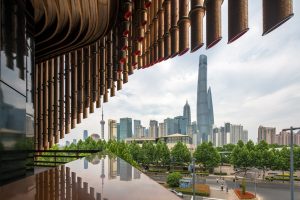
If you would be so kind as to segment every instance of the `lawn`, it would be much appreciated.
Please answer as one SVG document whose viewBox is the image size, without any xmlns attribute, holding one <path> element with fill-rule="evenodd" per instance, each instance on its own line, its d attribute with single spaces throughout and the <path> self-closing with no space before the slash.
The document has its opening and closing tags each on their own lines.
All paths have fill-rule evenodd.
<svg viewBox="0 0 300 200">
<path fill-rule="evenodd" d="M 195 195 L 204 196 L 208 197 L 209 195 L 210 197 L 210 189 L 208 185 L 202 184 L 195 184 Z M 193 193 L 192 187 L 188 188 L 181 188 L 177 187 L 179 188 L 174 188 L 175 190 L 183 193 L 184 194 L 188 194 L 192 195 Z"/>
</svg>

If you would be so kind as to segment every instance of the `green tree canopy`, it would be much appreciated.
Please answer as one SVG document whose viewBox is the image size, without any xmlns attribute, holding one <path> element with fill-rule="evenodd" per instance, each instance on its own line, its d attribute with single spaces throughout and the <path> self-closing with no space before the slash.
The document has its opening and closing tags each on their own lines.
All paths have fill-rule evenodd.
<svg viewBox="0 0 300 200">
<path fill-rule="evenodd" d="M 157 144 L 156 143 L 156 148 L 157 162 L 158 162 L 163 165 L 167 165 L 170 164 L 170 151 L 165 142 L 163 142 L 159 140 Z"/>
<path fill-rule="evenodd" d="M 194 157 L 196 158 L 196 162 L 202 164 L 205 170 L 207 170 L 212 171 L 214 167 L 218 166 L 220 163 L 221 159 L 220 155 L 217 151 L 213 146 L 212 143 L 208 143 L 204 142 L 202 144 L 197 146 L 196 150 L 194 153 Z"/>
<path fill-rule="evenodd" d="M 180 165 L 184 165 L 183 164 L 191 161 L 191 156 L 190 152 L 187 147 L 186 145 L 179 141 L 175 145 L 172 149 L 171 152 L 172 161 L 175 162 Z"/>
<path fill-rule="evenodd" d="M 167 176 L 167 184 L 171 187 L 178 187 L 179 185 L 179 181 L 182 177 L 182 175 L 178 172 L 174 172 L 170 174 Z"/>
</svg>

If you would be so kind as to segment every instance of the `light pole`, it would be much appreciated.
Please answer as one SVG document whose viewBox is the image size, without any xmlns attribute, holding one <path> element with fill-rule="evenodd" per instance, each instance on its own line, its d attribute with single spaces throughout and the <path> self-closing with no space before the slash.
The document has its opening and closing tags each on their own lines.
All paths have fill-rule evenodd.
<svg viewBox="0 0 300 200">
<path fill-rule="evenodd" d="M 193 179 L 193 200 L 195 200 L 195 158 L 192 158 L 192 165 Z"/>
<path fill-rule="evenodd" d="M 291 189 L 290 187 L 291 196 L 291 200 L 294 200 L 294 175 L 293 177 L 294 171 L 294 167 L 293 150 L 293 130 L 300 130 L 300 127 L 296 128 L 291 127 L 288 129 L 284 129 L 281 131 L 286 131 L 290 130 L 290 135 L 291 133 L 290 140 L 290 183 Z"/>
</svg>

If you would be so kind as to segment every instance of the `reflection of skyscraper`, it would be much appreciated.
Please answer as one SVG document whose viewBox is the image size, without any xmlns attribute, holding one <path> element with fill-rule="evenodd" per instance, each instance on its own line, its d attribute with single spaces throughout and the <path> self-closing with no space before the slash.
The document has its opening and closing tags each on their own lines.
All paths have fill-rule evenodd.
<svg viewBox="0 0 300 200">
<path fill-rule="evenodd" d="M 120 160 L 120 180 L 123 181 L 131 181 L 132 179 L 132 166 L 125 161 L 121 159 Z"/>
<path fill-rule="evenodd" d="M 108 160 L 108 179 L 115 179 L 117 175 L 117 162 L 116 158 L 111 158 L 109 159 Z"/>
<path fill-rule="evenodd" d="M 103 106 L 102 108 L 102 118 L 100 122 L 101 126 L 101 139 L 104 140 L 104 128 L 105 122 L 103 118 Z"/>
<path fill-rule="evenodd" d="M 88 169 L 88 161 L 85 157 L 84 162 L 84 169 Z"/>
<path fill-rule="evenodd" d="M 190 107 L 188 103 L 188 102 L 187 100 L 185 106 L 184 104 L 183 113 L 183 117 L 187 119 L 187 126 L 191 125 L 191 114 Z"/>
<path fill-rule="evenodd" d="M 207 91 L 207 56 L 203 55 L 200 55 L 199 68 L 198 77 L 197 98 L 197 121 L 199 133 L 197 139 L 197 141 L 198 145 L 202 141 L 208 141 L 212 133 L 212 126 L 214 121 L 213 118 L 213 110 L 211 94 L 211 90 Z"/>
<path fill-rule="evenodd" d="M 134 179 L 140 179 L 141 175 L 141 172 L 135 168 L 133 169 L 134 171 L 134 176 L 133 174 Z"/>
</svg>

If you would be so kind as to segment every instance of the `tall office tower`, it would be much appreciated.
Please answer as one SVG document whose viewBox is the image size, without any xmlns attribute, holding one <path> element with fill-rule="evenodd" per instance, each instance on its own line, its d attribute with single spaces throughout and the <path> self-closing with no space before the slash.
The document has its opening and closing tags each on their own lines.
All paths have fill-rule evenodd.
<svg viewBox="0 0 300 200">
<path fill-rule="evenodd" d="M 103 118 L 103 106 L 102 108 L 102 118 L 100 122 L 101 126 L 101 137 L 104 141 L 104 128 L 105 122 Z"/>
<path fill-rule="evenodd" d="M 258 136 L 257 140 L 258 143 L 263 140 L 269 144 L 274 144 L 275 142 L 276 128 L 274 127 L 269 127 L 259 126 L 258 131 Z"/>
<path fill-rule="evenodd" d="M 134 120 L 134 137 L 139 138 L 141 137 L 140 131 L 141 121 L 142 120 Z"/>
<path fill-rule="evenodd" d="M 132 119 L 130 118 L 121 118 L 120 121 L 120 140 L 125 140 L 127 138 L 131 138 L 132 136 Z"/>
<path fill-rule="evenodd" d="M 157 138 L 158 136 L 158 121 L 154 120 L 150 120 L 149 127 L 149 132 L 150 138 Z"/>
<path fill-rule="evenodd" d="M 167 135 L 174 134 L 175 132 L 175 126 L 174 119 L 170 118 L 166 118 L 168 119 L 164 119 L 165 129 L 165 135 Z"/>
<path fill-rule="evenodd" d="M 88 130 L 84 130 L 83 135 L 83 140 L 87 139 L 88 137 Z"/>
<path fill-rule="evenodd" d="M 198 128 L 199 132 L 197 142 L 198 144 L 205 141 L 207 142 L 211 136 L 212 132 L 213 114 L 212 104 L 211 91 L 207 91 L 207 56 L 203 55 L 200 55 L 199 62 L 198 80 L 197 95 L 197 120 Z"/>
<path fill-rule="evenodd" d="M 185 106 L 184 104 L 183 113 L 183 118 L 184 116 L 187 120 L 187 126 L 191 125 L 191 112 L 190 107 L 188 103 L 188 102 L 187 100 Z"/>
<path fill-rule="evenodd" d="M 120 123 L 117 123 L 117 141 L 120 141 Z"/>
<path fill-rule="evenodd" d="M 224 129 L 227 139 L 227 144 L 229 143 L 233 144 L 237 144 L 239 140 L 241 140 L 245 143 L 249 142 L 248 141 L 248 131 L 243 129 L 243 126 L 241 125 L 236 125 L 228 123 L 225 123 L 225 125 Z"/>
<path fill-rule="evenodd" d="M 174 118 L 175 129 L 174 133 L 186 134 L 187 130 L 187 118 L 186 118 L 182 116 L 178 116 Z"/>
<path fill-rule="evenodd" d="M 159 126 L 158 137 L 162 137 L 165 136 L 165 124 L 163 123 L 159 123 Z"/>
<path fill-rule="evenodd" d="M 117 124 L 116 120 L 109 119 L 108 122 L 108 140 L 117 140 Z"/>
</svg>

